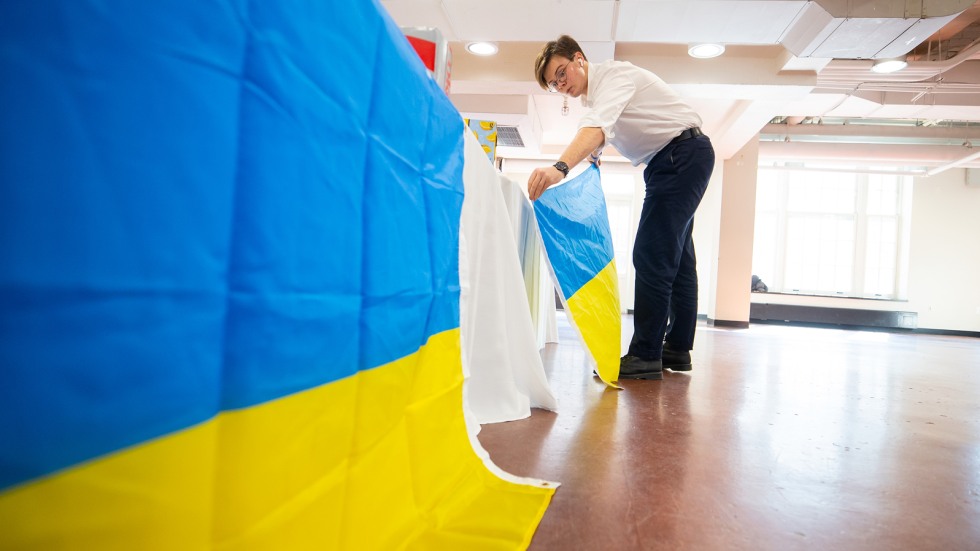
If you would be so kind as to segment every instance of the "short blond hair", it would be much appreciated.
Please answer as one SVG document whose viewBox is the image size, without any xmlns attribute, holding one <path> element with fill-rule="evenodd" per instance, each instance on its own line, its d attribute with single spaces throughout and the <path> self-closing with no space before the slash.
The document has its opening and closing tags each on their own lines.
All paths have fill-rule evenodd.
<svg viewBox="0 0 980 551">
<path fill-rule="evenodd" d="M 543 89 L 548 90 L 548 85 L 544 73 L 547 66 L 551 59 L 556 56 L 569 59 L 573 59 L 576 53 L 581 54 L 583 59 L 587 59 L 580 46 L 574 39 L 567 35 L 562 35 L 556 40 L 546 43 L 537 57 L 534 64 L 536 80 Z"/>
</svg>

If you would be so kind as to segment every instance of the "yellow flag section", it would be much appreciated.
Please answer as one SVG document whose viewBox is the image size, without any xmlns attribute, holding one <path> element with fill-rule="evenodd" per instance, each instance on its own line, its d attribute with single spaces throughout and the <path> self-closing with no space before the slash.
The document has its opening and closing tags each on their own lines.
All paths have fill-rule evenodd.
<svg viewBox="0 0 980 551">
<path fill-rule="evenodd" d="M 337 382 L 245 410 L 224 413 L 206 423 L 59 473 L 0 495 L 0 514 L 6 528 L 0 538 L 4 549 L 368 549 L 525 549 L 554 489 L 509 483 L 488 471 L 471 449 L 461 413 L 461 374 L 458 330 L 435 334 L 415 355 Z"/>
<path fill-rule="evenodd" d="M 522 484 L 496 475 L 471 443 L 463 411 L 459 300 L 459 229 L 463 192 L 462 119 L 377 2 L 229 3 L 180 0 L 105 8 L 98 0 L 67 0 L 25 5 L 0 17 L 0 79 L 21 83 L 4 96 L 7 107 L 22 114 L 21 124 L 0 127 L 0 182 L 20 183 L 0 188 L 0 237 L 0 267 L 0 550 L 520 549 L 528 545 L 554 490 L 548 486 Z"/>
<path fill-rule="evenodd" d="M 569 315 L 573 323 L 598 366 L 597 371 L 605 382 L 616 381 L 619 375 L 621 320 L 617 270 L 613 259 L 597 275 L 566 300 Z"/>
<path fill-rule="evenodd" d="M 607 212 L 597 167 L 593 164 L 589 169 L 566 183 L 550 188 L 534 203 L 535 217 L 557 287 L 566 306 L 569 319 L 580 335 L 596 366 L 597 373 L 607 385 L 618 388 L 613 382 L 618 380 L 621 338 L 621 320 L 617 274 Z"/>
</svg>

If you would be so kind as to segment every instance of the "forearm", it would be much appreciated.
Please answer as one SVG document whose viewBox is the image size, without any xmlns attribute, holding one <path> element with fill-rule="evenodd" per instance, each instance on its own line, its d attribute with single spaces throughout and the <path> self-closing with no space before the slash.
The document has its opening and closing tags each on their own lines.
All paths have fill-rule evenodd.
<svg viewBox="0 0 980 551">
<path fill-rule="evenodd" d="M 595 151 L 596 152 L 605 144 L 605 138 L 601 129 L 596 127 L 584 127 L 579 129 L 575 137 L 560 156 L 559 160 L 564 162 L 570 167 L 574 167 Z"/>
<path fill-rule="evenodd" d="M 575 166 L 591 153 L 603 145 L 605 140 L 604 135 L 600 128 L 594 127 L 586 127 L 580 129 L 573 140 L 562 154 L 559 160 L 565 162 L 570 168 Z M 564 178 L 564 174 L 552 165 L 535 169 L 531 174 L 528 181 L 528 196 L 532 201 L 538 199 L 546 189 L 558 183 Z"/>
</svg>

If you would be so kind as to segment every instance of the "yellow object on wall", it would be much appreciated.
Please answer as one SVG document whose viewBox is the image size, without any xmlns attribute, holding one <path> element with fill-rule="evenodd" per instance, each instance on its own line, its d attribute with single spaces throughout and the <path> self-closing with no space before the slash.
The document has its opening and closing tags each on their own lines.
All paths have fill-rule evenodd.
<svg viewBox="0 0 980 551">
<path fill-rule="evenodd" d="M 480 120 L 464 119 L 467 126 L 474 134 L 483 149 L 493 164 L 495 160 L 497 141 L 497 132 L 496 123 L 492 121 L 484 121 Z"/>
</svg>

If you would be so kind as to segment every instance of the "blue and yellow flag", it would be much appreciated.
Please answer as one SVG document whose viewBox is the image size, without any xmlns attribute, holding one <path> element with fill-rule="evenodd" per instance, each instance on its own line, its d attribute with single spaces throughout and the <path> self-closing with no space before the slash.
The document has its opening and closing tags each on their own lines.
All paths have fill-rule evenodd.
<svg viewBox="0 0 980 551">
<path fill-rule="evenodd" d="M 5 6 L 0 24 L 0 266 L 0 549 L 461 549 L 525 547 L 554 489 L 515 484 L 491 474 L 471 446 L 463 415 L 459 327 L 458 243 L 462 193 L 462 119 L 377 2 L 117 2 L 66 0 Z"/>
<path fill-rule="evenodd" d="M 618 378 L 621 340 L 621 320 L 617 273 L 606 205 L 600 182 L 599 169 L 593 164 L 585 172 L 563 184 L 547 189 L 534 204 L 535 216 L 554 278 L 572 324 L 577 330 L 597 366 L 596 370 L 602 380 L 612 387 Z"/>
</svg>

